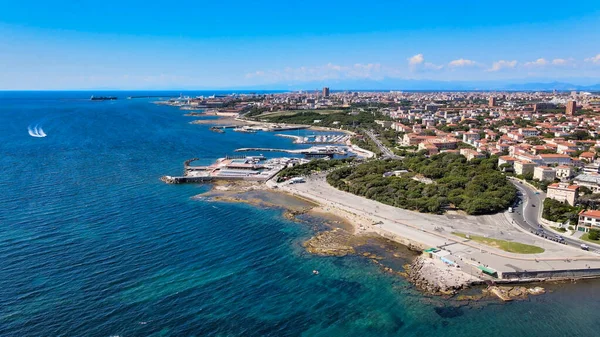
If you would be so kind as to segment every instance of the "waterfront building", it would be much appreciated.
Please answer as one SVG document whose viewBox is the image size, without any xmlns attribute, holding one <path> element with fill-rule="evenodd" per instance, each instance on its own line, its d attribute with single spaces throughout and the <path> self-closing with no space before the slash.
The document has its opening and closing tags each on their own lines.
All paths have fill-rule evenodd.
<svg viewBox="0 0 600 337">
<path fill-rule="evenodd" d="M 322 92 L 323 97 L 329 97 L 330 95 L 330 91 L 329 87 L 323 87 Z"/>
<path fill-rule="evenodd" d="M 575 185 L 569 185 L 568 183 L 564 183 L 560 182 L 562 183 L 557 183 L 549 185 L 547 189 L 547 197 L 558 201 L 565 202 L 574 207 L 578 194 L 579 186 Z"/>
</svg>

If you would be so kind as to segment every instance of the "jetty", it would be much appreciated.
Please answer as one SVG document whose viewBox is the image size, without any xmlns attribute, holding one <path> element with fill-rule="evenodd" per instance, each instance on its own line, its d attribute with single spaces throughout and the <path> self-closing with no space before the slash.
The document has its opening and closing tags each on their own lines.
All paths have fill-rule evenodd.
<svg viewBox="0 0 600 337">
<path fill-rule="evenodd" d="M 276 134 L 276 136 L 285 138 L 289 138 L 293 139 L 295 144 L 343 144 L 347 142 L 350 138 L 350 136 L 345 134 L 339 135 L 318 135 L 300 136 L 284 134 Z"/>
<path fill-rule="evenodd" d="M 336 155 L 346 155 L 347 153 L 346 149 L 342 147 L 334 146 L 322 146 L 320 147 L 316 146 L 305 149 L 296 149 L 292 150 L 288 149 L 262 148 L 240 148 L 235 150 L 235 152 L 279 152 L 295 154 L 302 154 L 308 157 L 333 157 Z"/>
<path fill-rule="evenodd" d="M 207 166 L 201 166 L 191 165 L 192 162 L 199 160 L 198 158 L 187 159 L 184 163 L 184 174 L 181 176 L 164 176 L 160 178 L 163 182 L 171 184 L 194 183 L 203 183 L 218 180 L 235 180 L 264 181 L 269 180 L 283 169 L 289 165 L 297 164 L 301 161 L 296 158 L 276 158 L 267 160 L 263 155 L 258 156 L 227 156 L 223 158 L 219 158 L 215 163 Z"/>
</svg>

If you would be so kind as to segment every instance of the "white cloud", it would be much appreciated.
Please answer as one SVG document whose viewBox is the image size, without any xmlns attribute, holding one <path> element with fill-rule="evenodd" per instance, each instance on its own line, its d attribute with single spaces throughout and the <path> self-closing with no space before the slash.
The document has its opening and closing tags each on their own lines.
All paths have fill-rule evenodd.
<svg viewBox="0 0 600 337">
<path fill-rule="evenodd" d="M 528 62 L 527 62 L 523 65 L 526 67 L 539 67 L 544 66 L 548 64 L 548 62 L 547 60 L 543 58 L 540 58 L 534 61 Z"/>
<path fill-rule="evenodd" d="M 424 62 L 424 58 L 423 54 L 418 54 L 408 58 L 409 64 L 411 66 L 415 66 L 423 63 Z"/>
<path fill-rule="evenodd" d="M 552 64 L 555 65 L 567 65 L 569 62 L 569 60 L 565 59 L 558 58 L 553 60 L 552 59 Z"/>
<path fill-rule="evenodd" d="M 517 61 L 516 60 L 510 61 L 503 60 L 499 60 L 499 61 L 493 63 L 492 67 L 487 71 L 495 72 L 504 69 L 509 68 L 513 68 L 517 65 Z"/>
<path fill-rule="evenodd" d="M 443 65 L 437 65 L 429 62 L 425 62 L 425 60 L 423 54 L 417 54 L 407 59 L 408 61 L 409 67 L 411 71 L 424 71 L 439 70 L 443 68 Z"/>
<path fill-rule="evenodd" d="M 597 54 L 596 56 L 588 58 L 585 59 L 586 62 L 591 62 L 596 64 L 600 64 L 600 54 Z"/>
<path fill-rule="evenodd" d="M 467 67 L 476 65 L 477 63 L 474 61 L 467 59 L 459 58 L 461 59 L 454 60 L 448 63 L 450 64 L 447 64 L 451 67 Z"/>
</svg>

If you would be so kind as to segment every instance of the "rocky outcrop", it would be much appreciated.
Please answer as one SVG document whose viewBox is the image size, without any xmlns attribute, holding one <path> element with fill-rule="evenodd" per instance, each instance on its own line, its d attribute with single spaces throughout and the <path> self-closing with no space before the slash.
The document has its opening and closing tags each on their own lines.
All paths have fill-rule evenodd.
<svg viewBox="0 0 600 337">
<path fill-rule="evenodd" d="M 321 232 L 305 242 L 304 246 L 309 253 L 327 256 L 344 256 L 357 253 L 354 248 L 355 242 L 354 243 L 355 236 L 341 229 L 336 229 L 329 231 Z"/>
<path fill-rule="evenodd" d="M 489 286 L 484 292 L 498 297 L 503 301 L 511 301 L 517 299 L 527 299 L 529 295 L 539 295 L 545 293 L 545 289 L 541 287 L 528 288 L 521 286 Z"/>
<path fill-rule="evenodd" d="M 446 266 L 442 261 L 431 259 L 425 256 L 419 256 L 410 266 L 407 275 L 407 279 L 419 289 L 424 292 L 431 295 L 454 295 L 460 290 L 466 288 L 470 285 L 471 281 L 469 276 L 454 267 Z"/>
</svg>

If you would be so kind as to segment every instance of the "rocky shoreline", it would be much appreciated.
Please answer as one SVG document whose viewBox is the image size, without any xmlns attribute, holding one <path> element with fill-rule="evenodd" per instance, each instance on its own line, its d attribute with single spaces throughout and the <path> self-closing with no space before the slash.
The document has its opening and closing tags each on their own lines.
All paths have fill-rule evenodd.
<svg viewBox="0 0 600 337">
<path fill-rule="evenodd" d="M 357 223 L 355 219 L 318 204 L 311 200 L 306 200 L 282 191 L 274 190 L 256 182 L 222 182 L 213 185 L 212 190 L 196 197 L 207 197 L 215 201 L 247 203 L 261 207 L 276 207 L 285 209 L 282 216 L 291 221 L 305 221 L 304 216 L 312 216 L 322 220 L 322 225 L 315 226 L 316 234 L 301 244 L 307 252 L 314 255 L 340 257 L 353 255 L 365 258 L 378 265 L 383 272 L 403 277 L 425 295 L 451 297 L 459 301 L 475 301 L 491 297 L 497 297 L 504 301 L 516 299 L 524 299 L 528 296 L 544 293 L 543 287 L 528 288 L 520 286 L 489 286 L 476 295 L 460 295 L 461 292 L 475 285 L 485 284 L 482 280 L 465 273 L 458 268 L 449 266 L 437 259 L 430 258 L 425 255 L 416 256 L 421 250 L 417 247 L 401 246 L 405 250 L 403 254 L 399 253 L 398 243 L 368 229 L 366 225 Z M 387 251 L 388 255 L 408 262 L 401 267 L 390 268 L 378 253 L 368 250 L 374 246 L 385 247 L 382 251 Z M 299 201 L 291 206 L 289 198 Z"/>
<path fill-rule="evenodd" d="M 421 254 L 408 268 L 407 279 L 419 289 L 427 294 L 434 295 L 456 295 L 460 290 L 468 288 L 476 279 L 471 277 L 454 267 L 447 266 L 441 261 L 430 259 Z"/>
</svg>

